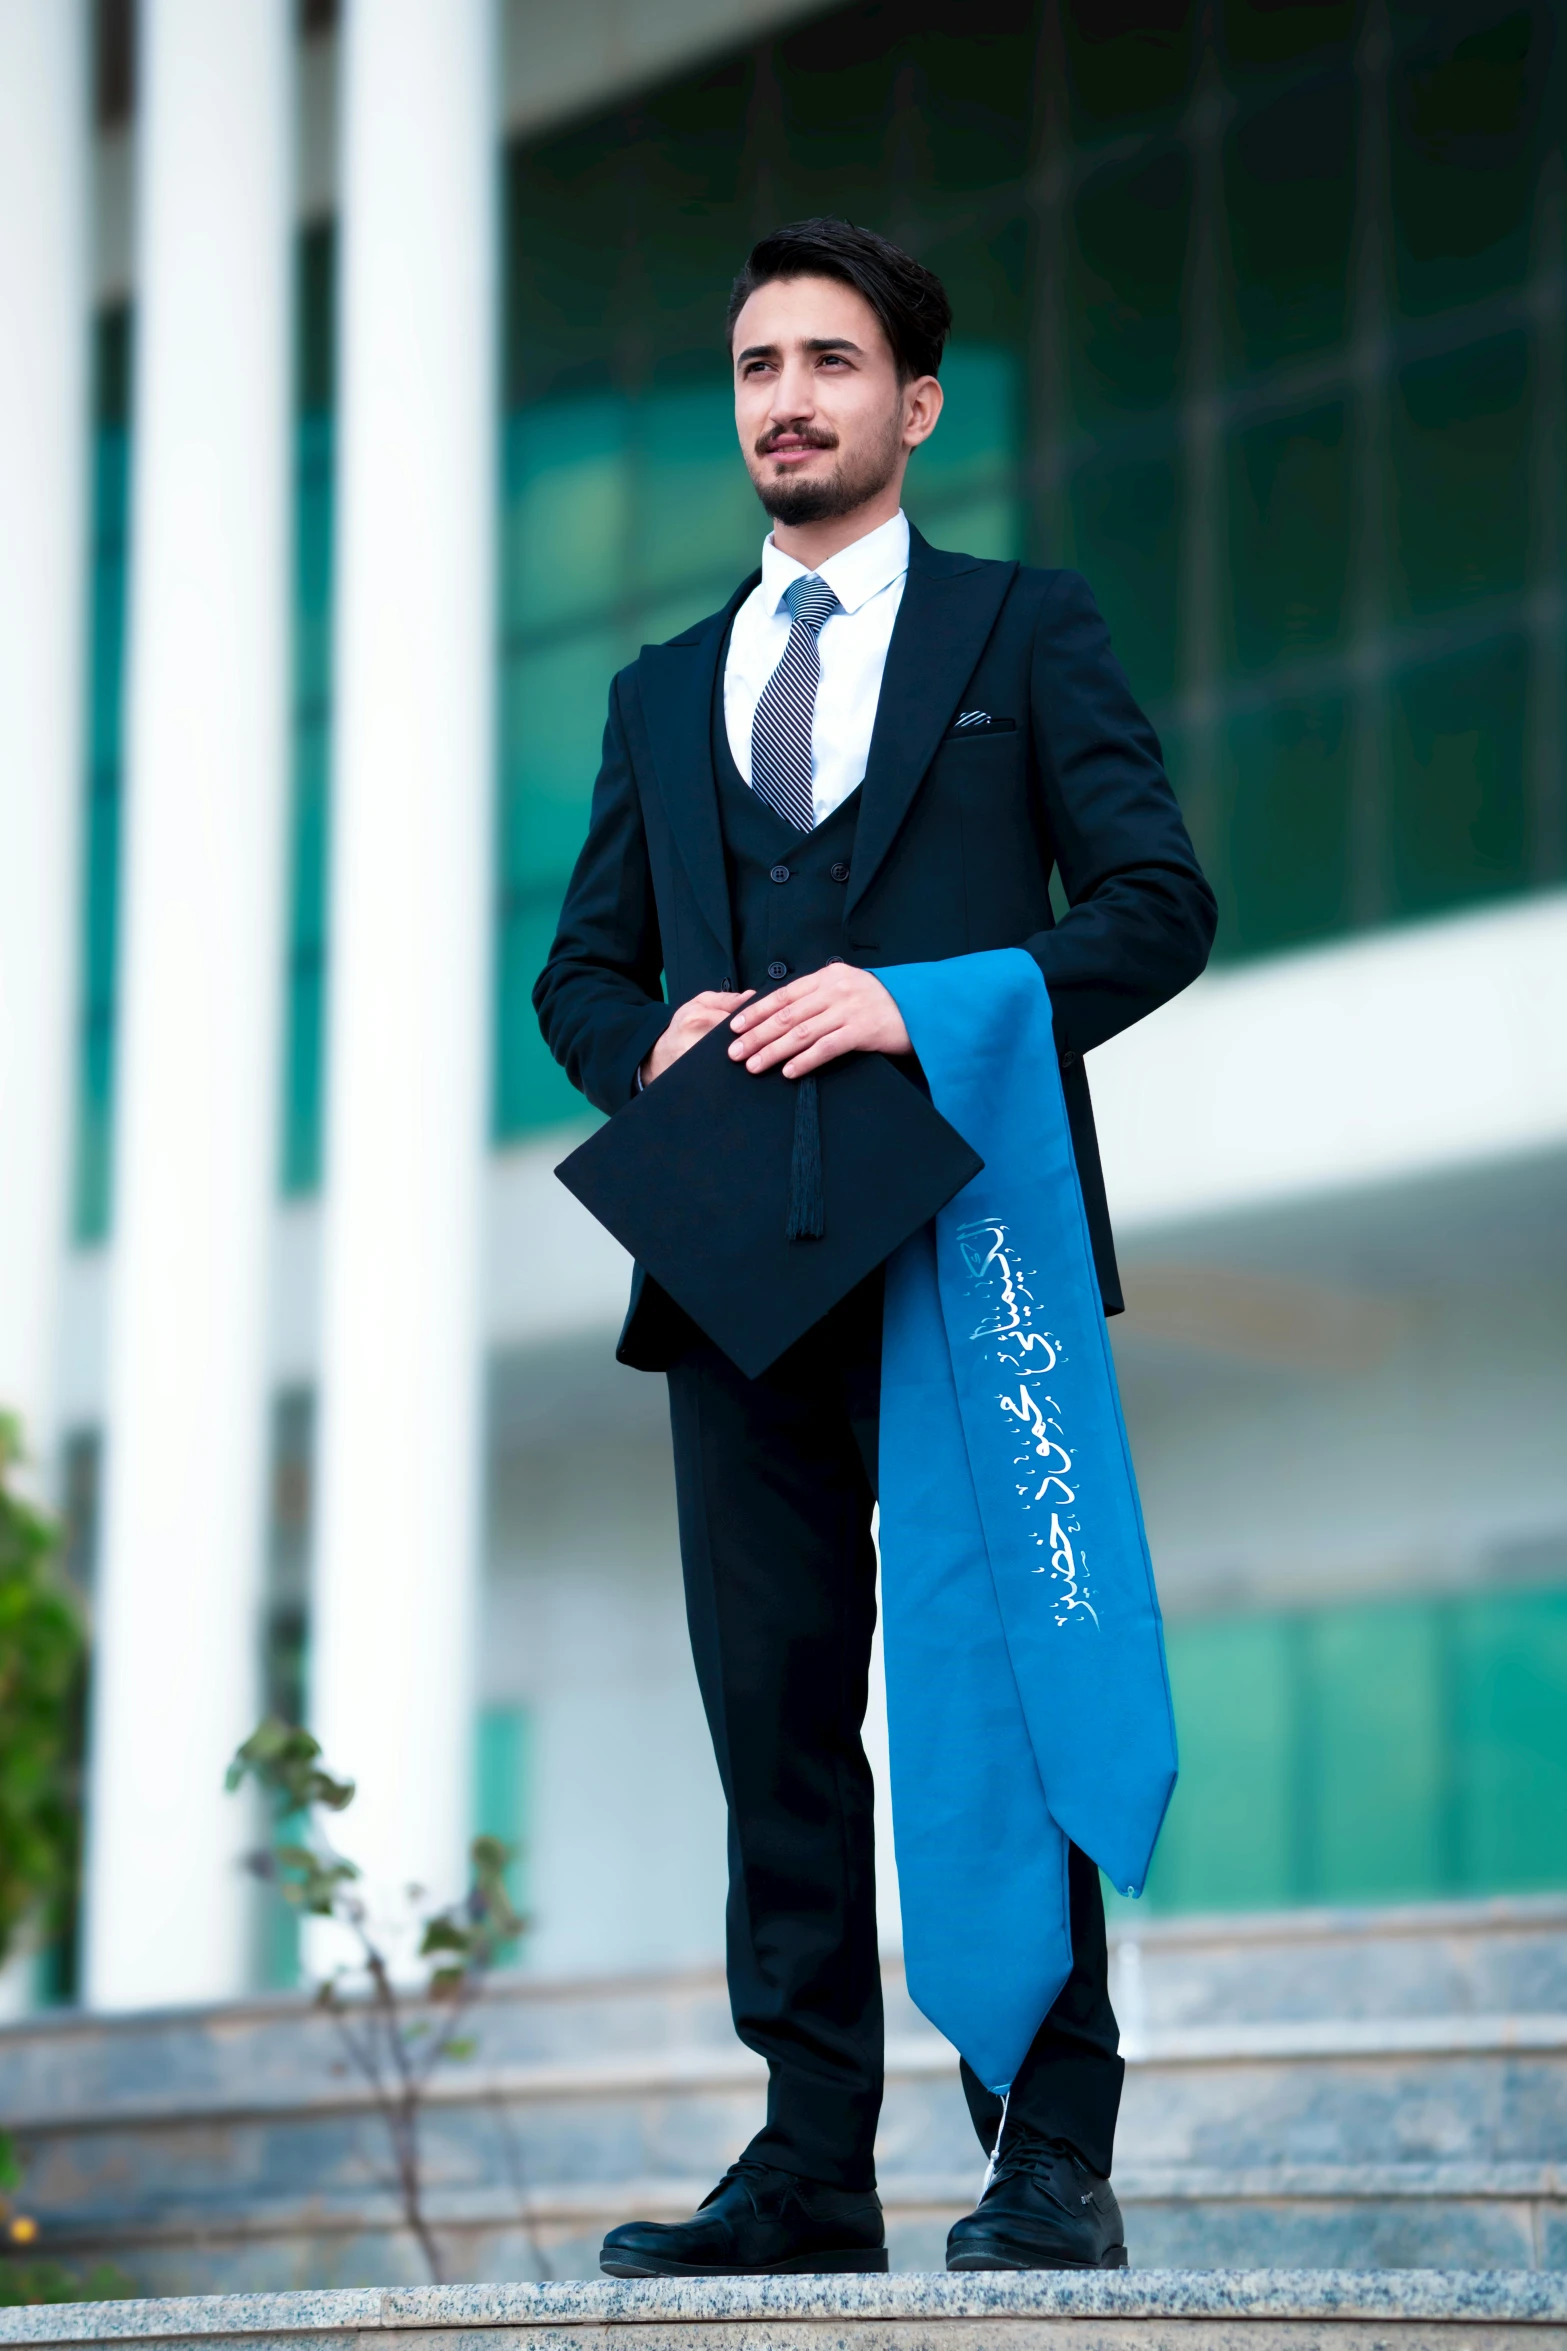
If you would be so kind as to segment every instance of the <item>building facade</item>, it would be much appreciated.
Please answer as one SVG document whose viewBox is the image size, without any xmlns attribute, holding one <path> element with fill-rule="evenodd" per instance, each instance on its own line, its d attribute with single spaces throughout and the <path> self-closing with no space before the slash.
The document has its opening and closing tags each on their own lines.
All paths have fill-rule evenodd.
<svg viewBox="0 0 1567 2351">
<path fill-rule="evenodd" d="M 6 0 L 0 73 L 13 123 L 0 264 L 21 352 L 5 428 L 0 797 L 7 841 L 3 1119 L 19 1205 L 0 1244 L 0 1400 L 25 1410 L 96 1615 L 94 1706 L 82 1957 L 36 1985 L 126 2007 L 292 1979 L 295 1942 L 236 1866 L 251 1825 L 220 1788 L 225 1759 L 265 1706 L 310 1723 L 363 1792 L 344 1835 L 377 1882 L 455 1890 L 473 1827 L 513 1840 L 536 1969 L 610 1970 L 711 1956 L 722 1942 L 722 1810 L 685 1646 L 661 1385 L 609 1361 L 627 1268 L 551 1177 L 584 1114 L 538 1041 L 528 998 L 585 821 L 610 675 L 720 601 L 755 558 L 764 525 L 733 448 L 721 304 L 750 238 L 777 219 L 842 212 L 901 238 L 944 275 L 957 314 L 942 427 L 910 473 L 909 513 L 937 543 L 1084 570 L 1150 715 L 1222 910 L 1215 966 L 1189 995 L 1092 1059 L 1129 1305 L 1115 1342 L 1168 1624 L 1184 1769 L 1147 1900 L 1179 1909 L 1501 1892 L 1567 1883 L 1567 235 L 1563 64 L 1547 2 L 1013 0 L 711 10 L 688 0 L 563 23 L 530 0 L 377 0 L 376 8 Z"/>
</svg>

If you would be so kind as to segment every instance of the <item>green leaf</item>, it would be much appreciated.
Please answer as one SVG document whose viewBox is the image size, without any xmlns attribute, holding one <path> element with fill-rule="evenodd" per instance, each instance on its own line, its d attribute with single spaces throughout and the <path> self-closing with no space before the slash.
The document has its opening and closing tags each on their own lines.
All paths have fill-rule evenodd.
<svg viewBox="0 0 1567 2351">
<path fill-rule="evenodd" d="M 228 1768 L 224 1784 L 233 1793 L 249 1778 L 271 1798 L 280 1817 L 317 1808 L 340 1812 L 352 1802 L 355 1792 L 354 1782 L 338 1780 L 320 1765 L 321 1746 L 307 1730 L 270 1716 L 263 1721 L 237 1751 Z"/>
<path fill-rule="evenodd" d="M 447 1914 L 442 1912 L 426 1922 L 420 1946 L 420 1955 L 424 1956 L 443 1951 L 467 1954 L 471 1941 L 470 1931 L 460 1925 Z"/>
</svg>

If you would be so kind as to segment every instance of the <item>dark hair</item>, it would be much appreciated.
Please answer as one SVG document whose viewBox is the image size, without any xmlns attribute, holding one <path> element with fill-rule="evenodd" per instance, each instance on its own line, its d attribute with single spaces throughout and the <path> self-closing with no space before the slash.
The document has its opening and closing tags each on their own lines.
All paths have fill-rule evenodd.
<svg viewBox="0 0 1567 2351">
<path fill-rule="evenodd" d="M 861 294 L 878 317 L 894 354 L 900 381 L 938 372 L 943 348 L 953 321 L 946 291 L 935 274 L 881 235 L 843 220 L 823 217 L 787 224 L 762 237 L 753 247 L 730 292 L 726 325 L 731 347 L 736 319 L 751 295 L 768 282 L 822 276 L 848 284 Z"/>
</svg>

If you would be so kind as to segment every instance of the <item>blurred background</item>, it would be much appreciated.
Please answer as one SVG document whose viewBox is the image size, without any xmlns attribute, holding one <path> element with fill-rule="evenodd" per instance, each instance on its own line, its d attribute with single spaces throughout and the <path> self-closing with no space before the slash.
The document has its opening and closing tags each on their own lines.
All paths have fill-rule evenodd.
<svg viewBox="0 0 1567 2351">
<path fill-rule="evenodd" d="M 936 544 L 1083 570 L 1147 710 L 1223 913 L 1211 973 L 1090 1067 L 1130 1309 L 1113 1334 L 1167 1622 L 1183 1772 L 1140 1919 L 1567 1893 L 1567 70 L 1549 0 L 728 0 L 445 1 L 0 0 L 0 511 L 0 1405 L 21 1414 L 93 1631 L 81 1899 L 3 1977 L 11 2013 L 252 2001 L 309 1973 L 293 1913 L 236 1866 L 254 1824 L 221 1772 L 261 1713 L 309 1724 L 362 1790 L 344 1837 L 374 1880 L 456 1892 L 475 1830 L 512 1844 L 521 1974 L 551 1983 L 713 1967 L 722 1943 L 723 1811 L 685 1644 L 662 1383 L 612 1365 L 627 1267 L 552 1179 L 584 1113 L 539 1041 L 528 998 L 585 823 L 611 674 L 721 601 L 756 560 L 765 525 L 735 451 L 721 309 L 749 242 L 780 219 L 836 212 L 885 230 L 943 275 L 956 315 L 941 429 L 910 472 L 908 512 Z"/>
</svg>

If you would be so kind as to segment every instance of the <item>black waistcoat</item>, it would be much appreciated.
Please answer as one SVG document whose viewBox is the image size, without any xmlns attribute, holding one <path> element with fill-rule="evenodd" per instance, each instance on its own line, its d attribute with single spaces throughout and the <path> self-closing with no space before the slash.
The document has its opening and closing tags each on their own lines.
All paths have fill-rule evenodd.
<svg viewBox="0 0 1567 2351">
<path fill-rule="evenodd" d="M 844 907 L 860 799 L 858 789 L 809 835 L 800 834 L 745 784 L 732 757 L 723 712 L 722 685 L 725 663 L 720 662 L 713 720 L 713 753 L 729 884 L 736 962 L 735 985 L 765 993 L 785 981 L 843 956 Z"/>
</svg>

